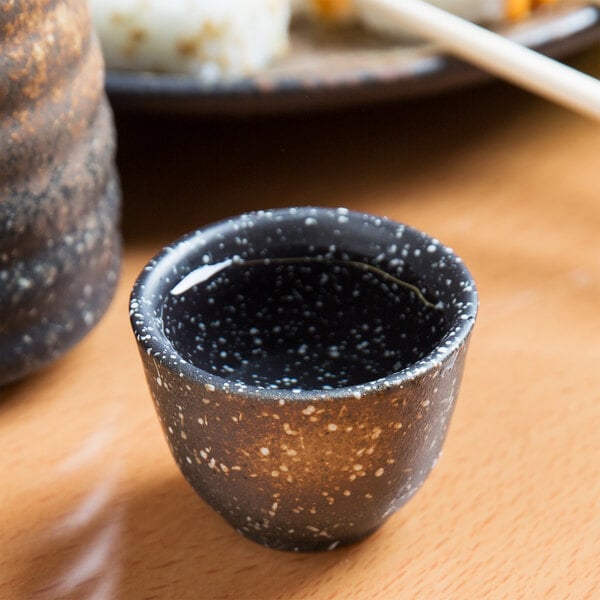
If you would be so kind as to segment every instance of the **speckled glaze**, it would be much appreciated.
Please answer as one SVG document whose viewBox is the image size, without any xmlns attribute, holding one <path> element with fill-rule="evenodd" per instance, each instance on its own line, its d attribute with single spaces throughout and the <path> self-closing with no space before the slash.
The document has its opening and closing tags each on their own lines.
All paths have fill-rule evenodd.
<svg viewBox="0 0 600 600">
<path fill-rule="evenodd" d="M 119 198 L 118 182 L 113 162 L 115 143 L 112 117 L 103 92 L 103 66 L 98 44 L 91 30 L 87 4 L 78 0 L 20 0 L 0 4 L 0 343 L 2 358 L 0 362 L 0 384 L 17 379 L 57 358 L 88 331 L 99 319 L 111 299 L 117 280 L 120 244 L 117 229 Z"/>
<path fill-rule="evenodd" d="M 152 396 L 169 445 L 182 473 L 198 493 L 240 533 L 267 547 L 298 551 L 328 550 L 360 540 L 374 531 L 418 490 L 440 455 L 460 383 L 468 340 L 477 313 L 477 295 L 471 276 L 455 254 L 432 237 L 387 219 L 340 209 L 308 208 L 256 211 L 193 232 L 159 253 L 142 271 L 131 294 L 130 315 Z"/>
</svg>

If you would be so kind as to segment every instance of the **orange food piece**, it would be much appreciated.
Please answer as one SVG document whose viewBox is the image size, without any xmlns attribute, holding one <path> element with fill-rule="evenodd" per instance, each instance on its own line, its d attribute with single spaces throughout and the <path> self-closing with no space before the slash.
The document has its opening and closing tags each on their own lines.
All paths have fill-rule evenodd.
<svg viewBox="0 0 600 600">
<path fill-rule="evenodd" d="M 312 0 L 314 7 L 323 17 L 333 19 L 345 16 L 351 11 L 351 0 Z"/>
<path fill-rule="evenodd" d="M 509 19 L 514 21 L 521 20 L 529 14 L 532 7 L 533 0 L 506 0 L 506 14 Z"/>
<path fill-rule="evenodd" d="M 520 20 L 527 16 L 532 10 L 541 6 L 555 4 L 558 0 L 506 0 L 506 14 L 508 19 L 515 21 Z"/>
</svg>

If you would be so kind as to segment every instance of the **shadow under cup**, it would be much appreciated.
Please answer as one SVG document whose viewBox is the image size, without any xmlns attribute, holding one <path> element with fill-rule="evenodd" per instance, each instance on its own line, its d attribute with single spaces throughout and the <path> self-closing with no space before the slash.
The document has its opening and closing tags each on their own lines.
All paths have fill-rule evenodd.
<svg viewBox="0 0 600 600">
<path fill-rule="evenodd" d="M 299 208 L 251 213 L 201 229 L 172 244 L 151 261 L 138 278 L 131 296 L 131 319 L 155 405 L 175 459 L 193 488 L 238 531 L 263 545 L 288 550 L 323 550 L 357 541 L 376 529 L 416 492 L 439 457 L 460 382 L 468 339 L 478 308 L 473 280 L 459 258 L 433 238 L 390 220 L 343 209 Z"/>
</svg>

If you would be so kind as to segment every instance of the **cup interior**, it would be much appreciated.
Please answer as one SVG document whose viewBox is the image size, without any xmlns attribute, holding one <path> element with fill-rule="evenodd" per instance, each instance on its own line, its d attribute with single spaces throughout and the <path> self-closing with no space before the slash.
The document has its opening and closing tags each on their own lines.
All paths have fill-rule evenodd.
<svg viewBox="0 0 600 600">
<path fill-rule="evenodd" d="M 327 390 L 362 384 L 393 375 L 439 353 L 449 352 L 465 332 L 465 325 L 475 317 L 476 300 L 471 278 L 459 259 L 436 240 L 418 231 L 386 219 L 340 209 L 301 208 L 254 213 L 210 226 L 180 240 L 154 261 L 154 269 L 146 270 L 145 283 L 157 288 L 152 295 L 154 314 L 166 339 L 181 360 L 211 376 L 245 386 L 267 389 Z"/>
<path fill-rule="evenodd" d="M 350 253 L 348 259 L 301 260 L 278 253 L 274 262 L 233 263 L 188 293 L 168 296 L 163 310 L 164 330 L 177 352 L 187 361 L 217 376 L 243 384 L 271 388 L 330 389 L 360 384 L 389 375 L 413 363 L 432 351 L 445 329 L 444 313 L 433 305 L 428 305 L 411 290 L 377 272 L 358 267 L 364 258 Z M 419 279 L 411 275 L 412 282 Z"/>
</svg>

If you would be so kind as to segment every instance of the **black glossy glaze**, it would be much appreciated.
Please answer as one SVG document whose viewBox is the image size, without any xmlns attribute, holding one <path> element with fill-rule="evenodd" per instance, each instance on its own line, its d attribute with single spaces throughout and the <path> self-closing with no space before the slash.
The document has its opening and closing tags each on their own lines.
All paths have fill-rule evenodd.
<svg viewBox="0 0 600 600">
<path fill-rule="evenodd" d="M 176 350 L 190 363 L 231 381 L 271 388 L 328 389 L 364 383 L 393 374 L 432 351 L 444 326 L 444 312 L 428 306 L 410 290 L 371 271 L 365 271 L 352 262 L 284 262 L 277 264 L 230 265 L 189 294 L 168 297 L 163 309 L 164 330 Z"/>
</svg>

